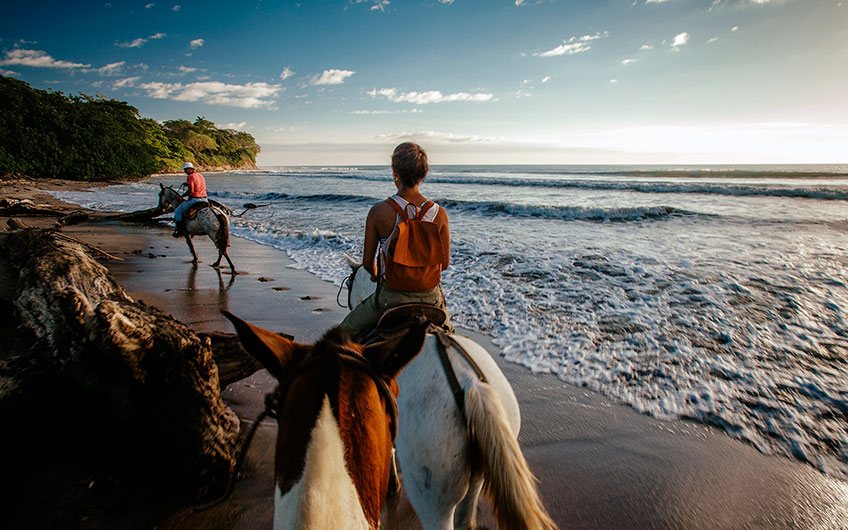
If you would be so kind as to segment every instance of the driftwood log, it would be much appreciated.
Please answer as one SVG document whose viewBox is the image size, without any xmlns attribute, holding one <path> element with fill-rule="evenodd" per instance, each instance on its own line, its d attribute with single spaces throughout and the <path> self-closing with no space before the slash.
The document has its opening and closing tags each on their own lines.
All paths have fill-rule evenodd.
<svg viewBox="0 0 848 530">
<path fill-rule="evenodd" d="M 15 436 L 3 435 L 3 457 L 25 450 L 45 451 L 44 457 L 79 459 L 72 465 L 105 473 L 119 481 L 147 484 L 149 493 L 185 501 L 216 493 L 226 482 L 233 469 L 239 428 L 238 418 L 221 400 L 219 374 L 209 337 L 201 337 L 169 315 L 130 298 L 85 247 L 44 230 L 27 229 L 4 235 L 0 242 L 0 274 L 0 317 L 4 337 L 14 327 L 13 335 L 0 340 L 0 409 L 6 420 L 21 422 Z M 239 367 L 233 360 L 229 380 L 256 367 Z M 228 345 L 230 358 L 238 359 L 231 341 L 212 339 Z"/>
</svg>

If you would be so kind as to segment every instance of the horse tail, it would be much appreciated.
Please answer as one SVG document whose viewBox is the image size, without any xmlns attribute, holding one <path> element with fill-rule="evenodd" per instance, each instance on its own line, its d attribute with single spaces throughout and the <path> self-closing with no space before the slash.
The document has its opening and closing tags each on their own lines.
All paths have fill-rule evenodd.
<svg viewBox="0 0 848 530">
<path fill-rule="evenodd" d="M 484 474 L 484 490 L 492 505 L 498 528 L 537 530 L 548 530 L 558 528 L 543 506 L 536 487 L 536 480 L 523 456 L 515 435 L 507 421 L 507 415 L 499 397 L 490 384 L 480 381 L 465 390 L 465 406 L 472 446 Z"/>
<path fill-rule="evenodd" d="M 219 227 L 215 242 L 219 250 L 222 254 L 226 254 L 229 244 L 229 219 L 226 214 L 218 210 L 214 210 L 219 223 Z"/>
</svg>

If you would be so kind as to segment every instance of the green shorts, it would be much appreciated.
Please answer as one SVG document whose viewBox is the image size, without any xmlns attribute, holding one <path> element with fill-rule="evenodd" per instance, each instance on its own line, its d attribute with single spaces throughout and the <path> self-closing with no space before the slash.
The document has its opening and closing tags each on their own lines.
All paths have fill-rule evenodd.
<svg viewBox="0 0 848 530">
<path fill-rule="evenodd" d="M 383 286 L 378 290 L 379 299 L 373 294 L 367 298 L 350 312 L 339 325 L 356 338 L 361 338 L 373 329 L 385 311 L 396 306 L 408 303 L 419 303 L 433 305 L 445 311 L 447 318 L 443 327 L 450 331 L 454 331 L 450 320 L 450 316 L 446 308 L 444 296 L 440 286 L 424 291 L 396 291 Z"/>
</svg>

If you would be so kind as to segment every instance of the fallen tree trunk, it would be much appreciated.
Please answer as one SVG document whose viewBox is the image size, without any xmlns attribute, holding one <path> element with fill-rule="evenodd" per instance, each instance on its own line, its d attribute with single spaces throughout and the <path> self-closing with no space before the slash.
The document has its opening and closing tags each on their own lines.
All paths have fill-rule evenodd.
<svg viewBox="0 0 848 530">
<path fill-rule="evenodd" d="M 212 343 L 163 312 L 130 298 L 83 246 L 43 230 L 28 229 L 5 235 L 4 253 L 16 279 L 13 310 L 22 332 L 33 339 L 28 355 L 5 360 L 0 369 L 0 410 L 9 410 L 9 399 L 17 407 L 25 406 L 36 417 L 55 422 L 59 437 L 56 441 L 58 448 L 83 451 L 85 460 L 95 468 L 127 480 L 155 481 L 158 494 L 187 499 L 200 497 L 223 486 L 233 470 L 239 421 L 221 399 L 218 368 L 213 360 Z"/>
</svg>

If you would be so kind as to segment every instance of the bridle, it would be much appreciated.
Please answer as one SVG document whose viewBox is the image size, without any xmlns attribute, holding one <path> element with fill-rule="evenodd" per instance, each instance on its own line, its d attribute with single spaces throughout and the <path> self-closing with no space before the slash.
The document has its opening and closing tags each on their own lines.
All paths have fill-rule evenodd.
<svg viewBox="0 0 848 530">
<path fill-rule="evenodd" d="M 235 486 L 236 481 L 241 472 L 248 449 L 259 426 L 267 416 L 278 421 L 278 410 L 294 381 L 306 372 L 322 365 L 327 361 L 326 356 L 308 356 L 295 366 L 285 380 L 280 381 L 276 388 L 265 396 L 265 408 L 256 419 L 247 434 L 240 448 L 233 472 L 230 476 L 226 489 L 222 495 L 209 501 L 195 505 L 194 510 L 199 511 L 205 510 L 226 500 L 231 494 Z M 337 354 L 337 358 L 342 365 L 364 373 L 371 378 L 383 400 L 386 412 L 390 419 L 390 432 L 393 443 L 397 435 L 398 413 L 396 398 L 385 378 L 375 370 L 371 363 L 358 352 L 345 346 L 338 346 L 343 351 Z"/>
</svg>

